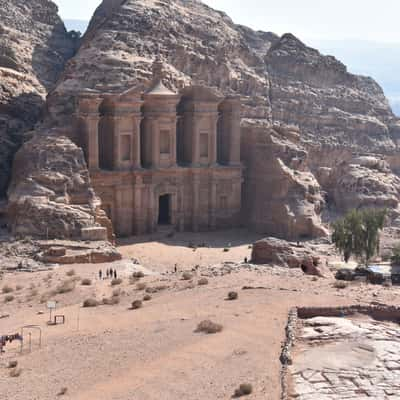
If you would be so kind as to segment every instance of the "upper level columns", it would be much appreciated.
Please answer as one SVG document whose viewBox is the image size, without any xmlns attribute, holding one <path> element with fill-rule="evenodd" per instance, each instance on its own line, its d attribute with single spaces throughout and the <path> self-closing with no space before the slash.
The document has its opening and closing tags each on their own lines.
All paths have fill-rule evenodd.
<svg viewBox="0 0 400 400">
<path fill-rule="evenodd" d="M 98 129 L 100 116 L 99 113 L 99 107 L 102 100 L 101 98 L 93 94 L 85 94 L 79 98 L 78 111 L 77 117 L 78 116 L 80 128 L 83 135 L 83 145 L 89 170 L 94 170 L 99 168 L 99 134 Z"/>
</svg>

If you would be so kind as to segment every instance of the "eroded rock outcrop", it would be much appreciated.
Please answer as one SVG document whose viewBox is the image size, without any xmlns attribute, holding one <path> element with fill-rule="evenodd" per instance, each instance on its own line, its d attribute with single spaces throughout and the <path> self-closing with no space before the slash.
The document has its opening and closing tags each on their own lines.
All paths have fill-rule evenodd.
<svg viewBox="0 0 400 400">
<path fill-rule="evenodd" d="M 369 207 L 386 208 L 390 210 L 397 210 L 399 206 L 400 196 L 400 178 L 393 173 L 390 168 L 388 163 L 382 158 L 371 156 L 361 156 L 353 158 L 349 161 L 344 161 L 332 168 L 320 168 L 317 175 L 324 189 L 328 194 L 329 200 L 339 211 L 344 212 L 354 208 L 365 208 Z"/>
<path fill-rule="evenodd" d="M 107 240 L 107 230 L 97 223 L 98 219 L 105 218 L 104 212 L 100 210 L 100 202 L 91 188 L 89 175 L 84 158 L 83 151 L 67 138 L 54 131 L 48 132 L 37 132 L 34 138 L 24 144 L 15 157 L 13 168 L 13 178 L 8 192 L 9 200 L 9 213 L 12 233 L 17 236 L 31 236 L 45 238 L 58 238 Z"/>
<path fill-rule="evenodd" d="M 254 121 L 245 121 L 242 128 L 242 156 L 246 166 L 244 184 L 244 198 L 243 210 L 244 222 L 250 227 L 258 232 L 292 240 L 296 240 L 300 238 L 313 238 L 327 235 L 327 231 L 321 222 L 320 216 L 324 201 L 321 195 L 319 184 L 307 167 L 307 153 L 299 142 L 299 132 L 293 127 L 284 127 L 278 125 L 267 127 Z"/>
<path fill-rule="evenodd" d="M 5 196 L 7 187 L 11 173 L 11 165 L 13 157 L 24 139 L 24 133 L 34 127 L 35 123 L 41 119 L 46 96 L 57 80 L 64 68 L 65 61 L 73 56 L 76 44 L 68 35 L 63 23 L 57 13 L 57 6 L 50 0 L 0 0 L 0 148 L 0 199 Z"/>
</svg>

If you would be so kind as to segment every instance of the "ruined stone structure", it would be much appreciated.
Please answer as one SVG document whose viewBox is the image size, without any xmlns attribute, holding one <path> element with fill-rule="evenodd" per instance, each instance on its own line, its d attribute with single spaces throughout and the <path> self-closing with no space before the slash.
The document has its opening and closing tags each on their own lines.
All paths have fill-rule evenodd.
<svg viewBox="0 0 400 400">
<path fill-rule="evenodd" d="M 84 150 L 93 186 L 97 195 L 101 198 L 104 210 L 112 221 L 117 237 L 156 232 L 158 225 L 170 225 L 179 231 L 188 230 L 194 231 L 233 227 L 240 223 L 242 171 L 240 159 L 240 117 L 241 103 L 237 97 L 223 97 L 215 90 L 202 86 L 185 87 L 179 94 L 171 91 L 163 85 L 162 61 L 157 60 L 153 65 L 153 81 L 149 91 L 136 87 L 122 93 L 114 94 L 88 92 L 81 94 L 76 117 L 78 137 L 75 138 Z"/>
</svg>

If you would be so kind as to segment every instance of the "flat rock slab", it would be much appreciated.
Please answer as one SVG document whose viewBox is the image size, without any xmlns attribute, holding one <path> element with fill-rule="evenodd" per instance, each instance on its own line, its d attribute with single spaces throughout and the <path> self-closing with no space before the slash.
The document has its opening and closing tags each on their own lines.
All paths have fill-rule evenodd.
<svg viewBox="0 0 400 400">
<path fill-rule="evenodd" d="M 322 317 L 316 317 L 308 320 L 304 320 L 298 338 L 293 364 L 289 369 L 292 380 L 292 389 L 291 398 L 299 400 L 326 400 L 359 399 L 400 399 L 400 330 L 396 324 L 388 322 L 379 322 L 366 318 L 361 320 L 357 319 Z"/>
</svg>

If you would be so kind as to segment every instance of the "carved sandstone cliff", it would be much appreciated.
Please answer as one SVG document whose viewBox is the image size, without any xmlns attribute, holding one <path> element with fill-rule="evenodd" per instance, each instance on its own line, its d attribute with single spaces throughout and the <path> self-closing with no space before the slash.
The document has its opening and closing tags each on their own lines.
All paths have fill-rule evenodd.
<svg viewBox="0 0 400 400">
<path fill-rule="evenodd" d="M 95 13 L 78 54 L 68 64 L 62 79 L 50 97 L 49 108 L 52 116 L 60 121 L 59 116 L 69 114 L 73 108 L 73 101 L 65 101 L 67 95 L 70 99 L 83 88 L 94 89 L 125 87 L 148 81 L 151 76 L 151 63 L 157 53 L 166 61 L 168 69 L 167 84 L 173 88 L 178 88 L 192 80 L 220 88 L 226 94 L 240 94 L 244 102 L 243 117 L 263 119 L 297 125 L 300 129 L 305 142 L 348 147 L 357 150 L 367 150 L 392 151 L 395 147 L 393 140 L 400 132 L 400 126 L 390 108 L 381 88 L 371 79 L 350 74 L 344 65 L 333 57 L 322 56 L 317 50 L 309 48 L 291 34 L 280 37 L 271 33 L 257 32 L 234 23 L 226 14 L 212 9 L 199 1 L 191 0 L 156 1 L 152 0 L 104 0 Z"/>
<path fill-rule="evenodd" d="M 0 199 L 5 196 L 6 190 L 11 174 L 11 163 L 14 155 L 22 143 L 25 132 L 32 129 L 41 118 L 47 92 L 53 87 L 64 67 L 65 61 L 73 55 L 75 44 L 69 37 L 62 22 L 57 13 L 57 6 L 49 0 L 0 0 Z"/>
</svg>

